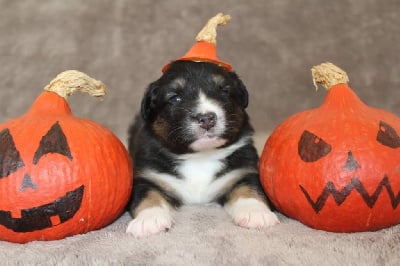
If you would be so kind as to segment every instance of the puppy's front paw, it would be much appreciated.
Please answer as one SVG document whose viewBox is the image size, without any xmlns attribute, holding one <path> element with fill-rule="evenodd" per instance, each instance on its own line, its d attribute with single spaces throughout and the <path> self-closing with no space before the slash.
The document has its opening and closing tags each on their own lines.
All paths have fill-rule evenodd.
<svg viewBox="0 0 400 266">
<path fill-rule="evenodd" d="M 258 228 L 269 227 L 279 223 L 277 216 L 262 202 L 256 199 L 252 198 L 240 198 L 230 205 L 226 207 L 227 212 L 232 216 L 234 223 L 242 227 L 249 228 Z"/>
<path fill-rule="evenodd" d="M 144 237 L 156 234 L 160 232 L 167 231 L 172 227 L 173 223 L 173 219 L 170 211 L 168 208 L 160 207 L 152 207 L 152 208 L 141 210 L 134 220 L 131 221 L 128 226 L 126 232 L 132 234 L 137 238 Z"/>
</svg>

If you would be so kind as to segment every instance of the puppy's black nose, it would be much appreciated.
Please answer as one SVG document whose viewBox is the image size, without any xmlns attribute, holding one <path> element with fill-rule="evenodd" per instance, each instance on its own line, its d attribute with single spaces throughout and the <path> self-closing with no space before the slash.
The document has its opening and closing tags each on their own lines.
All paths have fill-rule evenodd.
<svg viewBox="0 0 400 266">
<path fill-rule="evenodd" d="M 217 117 L 216 113 L 212 112 L 208 112 L 203 114 L 198 114 L 195 118 L 198 122 L 201 128 L 208 130 L 215 126 L 216 125 Z"/>
</svg>

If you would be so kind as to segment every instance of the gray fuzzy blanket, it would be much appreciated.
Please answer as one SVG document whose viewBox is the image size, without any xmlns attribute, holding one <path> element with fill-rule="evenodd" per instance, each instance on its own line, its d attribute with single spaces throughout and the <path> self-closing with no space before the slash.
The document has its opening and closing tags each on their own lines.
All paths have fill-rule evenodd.
<svg viewBox="0 0 400 266">
<path fill-rule="evenodd" d="M 374 232 L 343 234 L 325 232 L 312 229 L 305 226 L 300 223 L 280 215 L 281 224 L 269 229 L 259 231 L 240 228 L 234 225 L 223 209 L 216 205 L 183 207 L 174 217 L 176 224 L 169 232 L 143 239 L 135 239 L 124 233 L 130 218 L 126 213 L 112 224 L 103 229 L 55 241 L 41 242 L 36 241 L 21 245 L 4 242 L 0 242 L 1 265 L 161 265 L 400 265 L 400 226 Z"/>
</svg>

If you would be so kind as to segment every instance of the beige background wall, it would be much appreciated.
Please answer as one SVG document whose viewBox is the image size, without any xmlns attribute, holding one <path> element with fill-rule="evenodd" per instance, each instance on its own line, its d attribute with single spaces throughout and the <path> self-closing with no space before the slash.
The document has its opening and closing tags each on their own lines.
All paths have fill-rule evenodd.
<svg viewBox="0 0 400 266">
<path fill-rule="evenodd" d="M 310 67 L 325 61 L 331 61 L 345 69 L 350 77 L 352 87 L 366 103 L 400 114 L 400 15 L 400 3 L 395 0 L 378 1 L 366 0 L 332 1 L 310 0 L 301 1 L 279 0 L 217 1 L 185 0 L 150 1 L 146 0 L 86 1 L 72 0 L 68 1 L 0 0 L 0 122 L 23 114 L 45 85 L 60 72 L 67 69 L 77 69 L 103 81 L 109 88 L 107 98 L 102 102 L 80 95 L 71 96 L 70 102 L 76 115 L 92 119 L 110 128 L 125 142 L 127 135 L 127 128 L 134 113 L 138 111 L 140 99 L 147 84 L 160 76 L 162 66 L 169 61 L 178 58 L 192 46 L 197 33 L 208 19 L 220 11 L 230 14 L 233 18 L 228 25 L 218 29 L 218 53 L 220 58 L 231 63 L 248 87 L 251 96 L 248 110 L 258 134 L 266 137 L 276 125 L 286 117 L 296 112 L 319 105 L 325 93 L 322 89 L 316 93 L 311 80 Z"/>
</svg>

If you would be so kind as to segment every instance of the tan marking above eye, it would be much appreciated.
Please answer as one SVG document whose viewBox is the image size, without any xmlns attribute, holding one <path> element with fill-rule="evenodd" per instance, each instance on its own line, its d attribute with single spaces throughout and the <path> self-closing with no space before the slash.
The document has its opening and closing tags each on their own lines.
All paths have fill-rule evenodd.
<svg viewBox="0 0 400 266">
<path fill-rule="evenodd" d="M 225 80 L 225 79 L 222 75 L 218 75 L 214 74 L 212 77 L 214 82 L 216 83 L 214 84 L 221 85 Z"/>
<path fill-rule="evenodd" d="M 177 78 L 173 80 L 170 84 L 172 87 L 177 88 L 184 88 L 186 84 L 186 80 L 183 78 Z"/>
</svg>

